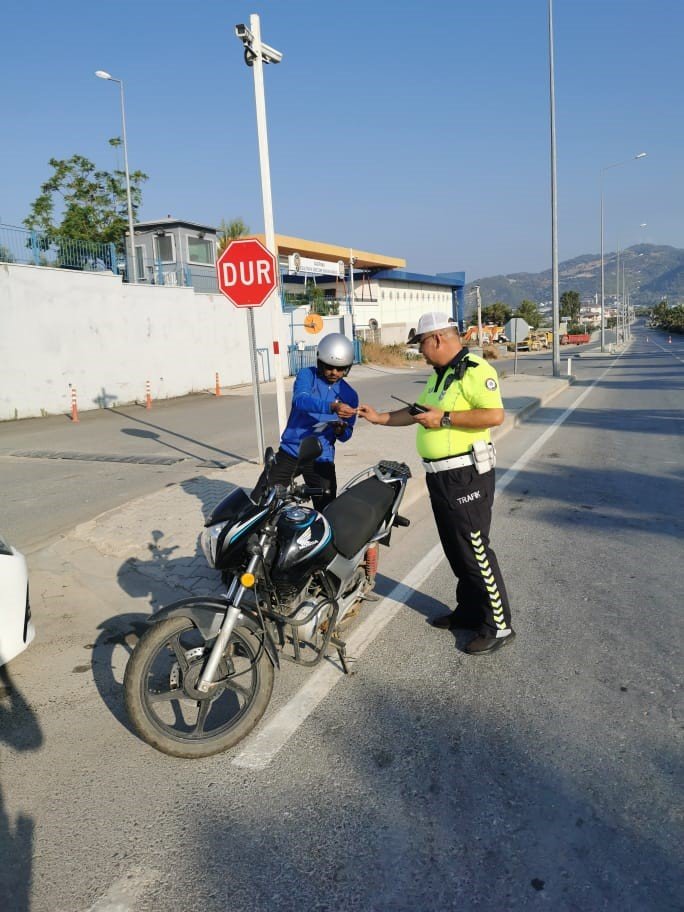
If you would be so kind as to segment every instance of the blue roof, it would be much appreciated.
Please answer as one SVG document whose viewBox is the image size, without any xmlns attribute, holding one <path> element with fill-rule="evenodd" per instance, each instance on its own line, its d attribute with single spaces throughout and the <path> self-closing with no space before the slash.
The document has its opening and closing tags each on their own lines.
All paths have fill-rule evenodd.
<svg viewBox="0 0 684 912">
<path fill-rule="evenodd" d="M 377 279 L 413 282 L 444 287 L 459 288 L 465 284 L 465 272 L 448 273 L 437 275 L 431 275 L 409 272 L 395 269 L 372 272 L 372 278 Z"/>
</svg>

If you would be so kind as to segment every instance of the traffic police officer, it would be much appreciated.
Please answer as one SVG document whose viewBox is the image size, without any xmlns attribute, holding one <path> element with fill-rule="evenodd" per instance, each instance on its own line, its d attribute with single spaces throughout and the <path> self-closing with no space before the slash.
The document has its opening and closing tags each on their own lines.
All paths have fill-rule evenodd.
<svg viewBox="0 0 684 912">
<path fill-rule="evenodd" d="M 496 371 L 486 360 L 471 354 L 461 344 L 457 326 L 446 313 L 431 312 L 421 316 L 416 330 L 409 339 L 409 343 L 417 342 L 424 359 L 435 368 L 416 404 L 424 409 L 418 413 L 413 406 L 380 414 L 369 405 L 361 405 L 357 412 L 371 423 L 389 426 L 418 425 L 416 445 L 426 470 L 426 480 L 432 508 L 444 552 L 458 580 L 455 611 L 432 620 L 434 627 L 477 630 L 477 635 L 465 648 L 470 655 L 488 654 L 510 643 L 514 636 L 507 593 L 496 556 L 488 542 L 495 485 L 495 456 L 489 429 L 503 423 L 504 411 Z"/>
</svg>

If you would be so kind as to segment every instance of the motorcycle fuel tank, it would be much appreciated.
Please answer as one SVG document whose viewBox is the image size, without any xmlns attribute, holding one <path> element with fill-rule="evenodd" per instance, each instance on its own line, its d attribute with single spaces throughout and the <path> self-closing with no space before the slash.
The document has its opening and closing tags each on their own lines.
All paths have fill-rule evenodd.
<svg viewBox="0 0 684 912">
<path fill-rule="evenodd" d="M 332 542 L 332 530 L 326 519 L 314 509 L 295 505 L 285 510 L 278 519 L 278 533 L 279 551 L 273 570 L 274 576 L 287 575 L 288 571 L 297 568 L 300 572 L 306 564 L 306 572 L 312 572 L 325 566 L 335 554 Z"/>
</svg>

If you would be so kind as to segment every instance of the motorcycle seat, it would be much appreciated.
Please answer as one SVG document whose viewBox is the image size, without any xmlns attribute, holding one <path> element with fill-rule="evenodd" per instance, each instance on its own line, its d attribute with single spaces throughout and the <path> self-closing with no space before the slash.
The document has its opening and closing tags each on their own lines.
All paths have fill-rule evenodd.
<svg viewBox="0 0 684 912">
<path fill-rule="evenodd" d="M 323 509 L 323 513 L 332 528 L 334 548 L 347 559 L 352 559 L 375 534 L 387 515 L 394 501 L 395 491 L 394 487 L 371 476 L 345 491 Z"/>
</svg>

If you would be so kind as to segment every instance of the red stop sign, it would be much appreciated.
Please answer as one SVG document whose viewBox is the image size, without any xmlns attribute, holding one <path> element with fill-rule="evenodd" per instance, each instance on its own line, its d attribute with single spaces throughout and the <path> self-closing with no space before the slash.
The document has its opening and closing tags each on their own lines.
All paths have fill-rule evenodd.
<svg viewBox="0 0 684 912">
<path fill-rule="evenodd" d="M 237 307 L 261 307 L 277 286 L 276 269 L 276 260 L 272 253 L 257 239 L 245 238 L 231 241 L 216 262 L 219 290 Z"/>
</svg>

